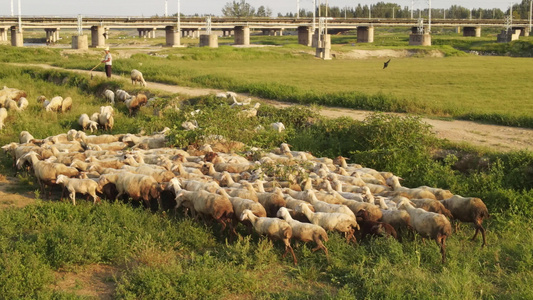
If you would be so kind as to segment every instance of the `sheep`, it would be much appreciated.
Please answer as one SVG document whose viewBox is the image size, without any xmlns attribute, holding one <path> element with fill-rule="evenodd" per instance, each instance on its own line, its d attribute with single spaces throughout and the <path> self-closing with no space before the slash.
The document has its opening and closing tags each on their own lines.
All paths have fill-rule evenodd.
<svg viewBox="0 0 533 300">
<path fill-rule="evenodd" d="M 354 235 L 354 230 L 359 229 L 359 225 L 357 224 L 356 219 L 348 215 L 341 213 L 331 213 L 319 212 L 313 213 L 311 209 L 306 205 L 301 203 L 297 207 L 297 211 L 301 212 L 308 218 L 310 222 L 323 228 L 327 231 L 336 231 L 344 233 L 347 241 L 352 241 L 356 244 L 356 239 Z"/>
<path fill-rule="evenodd" d="M 202 191 L 194 191 L 180 190 L 176 197 L 176 209 L 183 205 L 187 208 L 191 209 L 193 216 L 197 213 L 210 216 L 222 225 L 221 232 L 225 229 L 228 222 L 231 228 L 232 227 L 231 221 L 234 215 L 234 212 L 232 204 L 229 199 L 225 196 L 201 190 Z M 233 231 L 233 228 L 230 229 Z"/>
<path fill-rule="evenodd" d="M 55 96 L 57 97 L 53 97 L 45 108 L 46 111 L 49 112 L 53 111 L 54 112 L 60 111 L 63 99 L 61 96 Z"/>
<path fill-rule="evenodd" d="M 134 68 L 131 72 L 131 76 L 132 84 L 134 85 L 138 82 L 139 82 L 141 86 L 146 87 L 147 85 L 143 77 L 143 74 L 139 71 L 135 69 Z"/>
<path fill-rule="evenodd" d="M 44 162 L 39 160 L 36 153 L 31 151 L 26 154 L 19 159 L 21 160 L 29 156 L 31 161 L 35 176 L 37 179 L 40 186 L 42 195 L 44 195 L 46 185 L 50 186 L 56 183 L 57 176 L 61 174 L 65 175 L 68 177 L 73 177 L 79 174 L 78 170 L 74 168 L 68 167 L 62 164 L 57 164 Z"/>
<path fill-rule="evenodd" d="M 118 89 L 116 92 L 116 96 L 117 100 L 124 102 L 126 100 L 131 98 L 132 96 L 124 90 Z"/>
<path fill-rule="evenodd" d="M 62 100 L 61 105 L 60 111 L 63 113 L 64 113 L 71 110 L 72 106 L 72 98 L 70 97 L 66 97 L 66 98 Z"/>
<path fill-rule="evenodd" d="M 367 211 L 363 209 L 358 212 L 357 217 L 357 221 L 361 228 L 361 239 L 365 239 L 366 235 L 381 236 L 391 236 L 395 239 L 398 239 L 397 233 L 393 226 L 384 222 L 380 222 L 372 221 L 368 220 L 368 215 Z"/>
<path fill-rule="evenodd" d="M 98 123 L 99 123 L 100 114 L 97 112 L 96 112 L 92 114 L 90 118 L 90 120 L 95 122 Z"/>
<path fill-rule="evenodd" d="M 98 189 L 98 183 L 91 179 L 85 179 L 69 178 L 64 175 L 58 175 L 56 182 L 57 184 L 61 184 L 70 192 L 69 196 L 72 201 L 73 205 L 76 205 L 75 196 L 76 193 L 84 194 L 88 194 L 93 197 L 93 202 L 95 205 L 98 198 L 96 192 Z"/>
<path fill-rule="evenodd" d="M 12 111 L 20 111 L 16 101 L 12 99 L 6 99 L 4 106 L 7 110 Z"/>
<path fill-rule="evenodd" d="M 25 110 L 28 106 L 29 104 L 28 100 L 24 97 L 21 97 L 18 101 L 18 110 L 21 111 Z"/>
<path fill-rule="evenodd" d="M 275 188 L 273 192 L 269 193 L 265 192 L 260 192 L 256 193 L 258 198 L 258 202 L 264 207 L 267 213 L 267 216 L 271 217 L 275 217 L 278 210 L 282 207 L 286 207 L 286 202 L 283 196 L 283 194 L 280 188 Z"/>
<path fill-rule="evenodd" d="M 436 200 L 444 200 L 453 197 L 453 193 L 452 193 L 448 190 L 437 188 L 430 187 L 426 186 L 420 186 L 419 188 L 427 190 L 434 194 L 436 198 Z"/>
<path fill-rule="evenodd" d="M 45 100 L 47 100 L 46 96 L 42 95 L 38 97 L 37 97 L 36 101 L 38 102 L 36 103 L 41 103 L 41 104 L 45 102 Z"/>
<path fill-rule="evenodd" d="M 114 119 L 113 117 L 114 113 L 114 109 L 110 106 L 101 106 L 100 109 L 98 117 L 98 122 L 100 126 L 101 126 L 106 130 L 112 130 L 112 129 L 114 125 Z"/>
<path fill-rule="evenodd" d="M 281 122 L 270 123 L 270 128 L 275 131 L 280 133 L 286 129 L 284 124 Z"/>
<path fill-rule="evenodd" d="M 110 102 L 113 107 L 115 104 L 115 93 L 112 91 L 108 89 L 106 89 L 103 94 L 104 94 L 105 99 Z"/>
<path fill-rule="evenodd" d="M 284 258 L 289 250 L 293 256 L 294 266 L 298 263 L 295 255 L 293 249 L 290 244 L 290 240 L 293 234 L 292 228 L 287 221 L 276 218 L 263 217 L 259 217 L 255 216 L 251 210 L 244 210 L 240 217 L 240 221 L 249 220 L 258 234 L 265 235 L 272 239 L 279 239 L 283 241 L 285 245 L 285 251 L 282 257 Z"/>
<path fill-rule="evenodd" d="M 4 121 L 7 117 L 8 116 L 7 111 L 5 108 L 1 107 L 0 110 L 0 130 L 3 129 L 4 125 Z"/>
<path fill-rule="evenodd" d="M 349 207 L 356 216 L 360 210 L 364 209 L 368 212 L 369 216 L 369 220 L 373 221 L 377 221 L 382 218 L 382 213 L 381 209 L 377 206 L 373 204 L 364 202 L 359 202 L 352 200 L 347 200 L 343 202 L 343 204 Z"/>
<path fill-rule="evenodd" d="M 191 121 L 184 121 L 181 125 L 181 127 L 185 130 L 189 131 L 198 129 L 199 127 L 198 122 L 195 120 Z"/>
<path fill-rule="evenodd" d="M 19 142 L 22 144 L 28 143 L 33 140 L 34 140 L 34 137 L 27 131 L 21 131 L 19 134 Z"/>
<path fill-rule="evenodd" d="M 453 218 L 451 213 L 442 203 L 437 200 L 429 199 L 410 199 L 410 203 L 411 201 L 417 208 L 421 208 L 427 211 L 432 212 L 439 213 L 444 215 L 449 219 Z"/>
<path fill-rule="evenodd" d="M 87 114 L 83 114 L 79 117 L 78 124 L 83 128 L 81 129 L 86 130 L 88 127 L 93 133 L 93 130 L 97 130 L 98 128 L 98 123 L 94 121 L 90 120 Z"/>
<path fill-rule="evenodd" d="M 147 96 L 143 94 L 139 93 L 138 95 L 125 100 L 126 107 L 128 108 L 130 116 L 135 115 L 137 111 L 141 108 L 141 106 L 145 105 L 147 101 Z"/>
<path fill-rule="evenodd" d="M 392 192 L 381 193 L 386 196 L 402 196 L 411 199 L 430 199 L 437 200 L 434 194 L 428 190 L 420 188 L 410 188 L 402 187 L 399 181 L 401 178 L 396 176 L 392 176 L 388 178 L 387 177 L 386 181 L 392 188 Z"/>
<path fill-rule="evenodd" d="M 328 236 L 325 230 L 321 227 L 317 225 L 308 223 L 303 223 L 293 219 L 290 214 L 287 208 L 281 207 L 277 213 L 277 217 L 281 218 L 288 222 L 292 229 L 293 237 L 304 242 L 314 241 L 317 246 L 311 250 L 314 252 L 320 249 L 324 250 L 326 257 L 328 257 L 328 250 L 324 245 L 322 241 L 328 242 Z"/>
<path fill-rule="evenodd" d="M 114 183 L 118 192 L 117 198 L 123 195 L 127 195 L 137 202 L 142 200 L 147 208 L 151 208 L 150 200 L 155 199 L 159 200 L 161 188 L 157 182 L 152 176 L 140 174 L 135 174 L 123 171 L 117 173 L 101 175 L 98 182 L 99 190 L 102 190 L 105 185 L 109 183 Z"/>
<path fill-rule="evenodd" d="M 257 116 L 257 113 L 259 108 L 261 104 L 258 102 L 251 108 L 250 108 L 243 110 L 240 112 L 239 113 L 244 117 L 249 117 L 249 118 Z"/>
<path fill-rule="evenodd" d="M 440 201 L 451 213 L 454 219 L 464 222 L 470 222 L 474 223 L 476 230 L 472 240 L 474 240 L 479 232 L 481 232 L 483 240 L 482 247 L 486 245 L 485 230 L 482 224 L 483 220 L 490 217 L 488 210 L 486 206 L 480 198 L 470 197 L 463 197 L 459 195 L 454 195 L 453 197 Z"/>
<path fill-rule="evenodd" d="M 382 210 L 382 216 L 381 221 L 389 224 L 394 227 L 398 235 L 398 240 L 401 241 L 404 232 L 408 232 L 412 230 L 411 219 L 409 214 L 404 210 Z"/>
<path fill-rule="evenodd" d="M 315 211 L 319 212 L 338 213 L 343 213 L 348 215 L 354 218 L 355 220 L 355 215 L 351 209 L 344 205 L 332 204 L 321 201 L 317 199 L 315 193 L 311 190 L 309 190 L 304 192 L 308 193 L 308 197 L 306 197 L 306 201 L 307 201 L 312 204 L 315 209 Z"/>
<path fill-rule="evenodd" d="M 416 208 L 410 204 L 408 200 L 402 200 L 399 204 L 399 208 L 406 210 L 409 214 L 411 219 L 411 223 L 415 230 L 423 237 L 427 237 L 433 239 L 441 249 L 442 259 L 443 265 L 446 261 L 446 247 L 445 242 L 447 237 L 451 236 L 451 225 L 448 219 L 444 215 L 426 211 L 420 208 Z"/>
</svg>

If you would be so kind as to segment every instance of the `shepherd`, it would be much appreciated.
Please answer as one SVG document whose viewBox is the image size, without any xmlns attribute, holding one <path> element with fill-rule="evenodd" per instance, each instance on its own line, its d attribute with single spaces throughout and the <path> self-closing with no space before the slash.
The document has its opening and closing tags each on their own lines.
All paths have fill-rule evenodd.
<svg viewBox="0 0 533 300">
<path fill-rule="evenodd" d="M 100 62 L 105 63 L 105 68 L 106 76 L 109 78 L 111 78 L 112 70 L 112 56 L 109 50 L 109 47 L 107 47 L 103 50 L 105 51 L 105 56 L 103 60 Z"/>
</svg>

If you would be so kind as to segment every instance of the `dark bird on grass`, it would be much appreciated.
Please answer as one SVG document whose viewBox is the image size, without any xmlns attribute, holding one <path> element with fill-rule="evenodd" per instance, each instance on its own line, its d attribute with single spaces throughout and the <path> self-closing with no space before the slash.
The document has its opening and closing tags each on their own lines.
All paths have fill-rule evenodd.
<svg viewBox="0 0 533 300">
<path fill-rule="evenodd" d="M 389 63 L 391 60 L 390 58 L 388 61 L 384 63 L 383 69 L 387 68 Z"/>
</svg>

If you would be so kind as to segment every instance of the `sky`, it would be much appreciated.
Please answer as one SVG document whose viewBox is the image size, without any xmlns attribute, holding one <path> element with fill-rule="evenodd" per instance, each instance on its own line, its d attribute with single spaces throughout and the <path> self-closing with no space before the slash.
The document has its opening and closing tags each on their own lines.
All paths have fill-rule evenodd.
<svg viewBox="0 0 533 300">
<path fill-rule="evenodd" d="M 165 12 L 165 3 L 167 3 L 167 10 L 169 15 L 175 14 L 178 9 L 178 0 L 52 0 L 0 0 L 0 16 L 11 16 L 11 3 L 13 3 L 13 14 L 18 16 L 18 1 L 21 3 L 21 13 L 25 16 L 75 16 L 79 14 L 89 16 L 142 16 L 147 17 L 156 15 L 163 16 Z M 204 14 L 222 15 L 221 11 L 225 4 L 234 0 L 180 0 L 181 13 L 185 15 Z M 458 5 L 468 8 L 499 8 L 505 11 L 509 8 L 511 1 L 483 0 L 472 0 L 468 1 L 454 0 L 431 0 L 431 8 L 448 8 L 452 5 Z M 368 5 L 380 2 L 391 3 L 397 3 L 403 7 L 410 6 L 413 1 L 415 9 L 423 9 L 428 7 L 428 0 L 387 0 L 374 1 L 362 0 L 357 1 L 351 0 L 328 0 L 330 6 L 345 7 L 353 7 L 359 4 Z M 257 8 L 261 6 L 269 7 L 275 16 L 280 13 L 296 12 L 297 0 L 247 0 L 246 2 Z M 312 10 L 314 0 L 299 0 L 300 9 Z M 321 2 L 325 4 L 325 0 L 316 0 L 316 3 Z M 515 0 L 514 3 L 520 3 L 522 0 Z"/>
</svg>

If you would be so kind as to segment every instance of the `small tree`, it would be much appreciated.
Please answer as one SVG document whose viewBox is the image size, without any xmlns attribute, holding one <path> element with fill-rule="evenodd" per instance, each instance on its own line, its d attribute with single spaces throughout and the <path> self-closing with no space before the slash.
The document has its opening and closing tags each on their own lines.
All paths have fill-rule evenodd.
<svg viewBox="0 0 533 300">
<path fill-rule="evenodd" d="M 256 16 L 259 17 L 269 17 L 273 14 L 272 13 L 271 9 L 262 5 L 257 10 Z"/>
<path fill-rule="evenodd" d="M 239 1 L 235 1 L 229 2 L 223 7 L 222 12 L 224 16 L 235 17 L 245 17 L 254 16 L 255 12 L 255 8 L 253 8 L 248 2 L 247 4 L 245 0 L 241 0 Z"/>
</svg>

